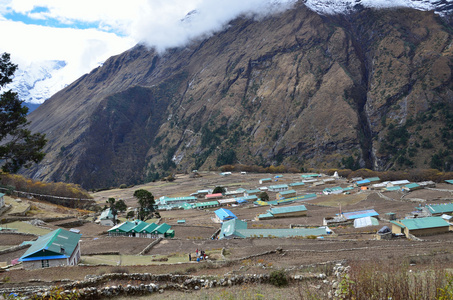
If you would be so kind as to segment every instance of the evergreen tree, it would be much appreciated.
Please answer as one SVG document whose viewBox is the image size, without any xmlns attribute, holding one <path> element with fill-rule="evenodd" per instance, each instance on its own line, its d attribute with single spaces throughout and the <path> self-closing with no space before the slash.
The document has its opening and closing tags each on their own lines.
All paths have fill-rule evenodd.
<svg viewBox="0 0 453 300">
<path fill-rule="evenodd" d="M 155 210 L 155 204 L 154 197 L 151 192 L 148 191 L 143 189 L 140 189 L 135 191 L 133 195 L 138 201 L 139 207 L 138 214 L 137 218 L 143 221 L 145 221 L 150 218 L 151 218 Z"/>
<path fill-rule="evenodd" d="M 4 89 L 7 84 L 12 82 L 13 75 L 18 67 L 10 61 L 10 55 L 7 53 L 3 53 L 0 58 L 0 87 L 2 91 L 0 95 L 0 163 L 4 172 L 17 172 L 22 166 L 29 167 L 33 162 L 38 163 L 44 158 L 45 153 L 41 151 L 46 143 L 45 135 L 40 133 L 33 134 L 26 128 L 29 124 L 26 118 L 28 112 L 28 108 L 22 105 L 23 101 L 19 100 L 17 93 L 10 90 L 6 91 Z"/>
</svg>

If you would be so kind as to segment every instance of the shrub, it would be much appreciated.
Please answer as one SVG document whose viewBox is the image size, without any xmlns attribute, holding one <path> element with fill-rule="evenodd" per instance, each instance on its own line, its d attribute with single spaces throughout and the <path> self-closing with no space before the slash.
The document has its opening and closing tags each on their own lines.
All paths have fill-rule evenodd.
<svg viewBox="0 0 453 300">
<path fill-rule="evenodd" d="M 127 188 L 127 185 L 126 184 L 122 184 L 118 187 L 121 189 L 123 189 Z"/>
<path fill-rule="evenodd" d="M 288 279 L 286 273 L 282 270 L 275 270 L 270 273 L 270 283 L 275 286 L 280 287 L 287 286 L 288 284 Z"/>
</svg>

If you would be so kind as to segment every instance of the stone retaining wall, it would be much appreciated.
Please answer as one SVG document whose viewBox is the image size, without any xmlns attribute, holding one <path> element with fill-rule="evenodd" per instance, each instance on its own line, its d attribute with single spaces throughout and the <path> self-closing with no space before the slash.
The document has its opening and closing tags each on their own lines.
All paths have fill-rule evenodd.
<svg viewBox="0 0 453 300">
<path fill-rule="evenodd" d="M 24 245 L 14 246 L 6 249 L 0 250 L 0 255 L 1 255 L 12 252 L 27 248 L 31 246 L 30 244 L 28 244 Z"/>
<path fill-rule="evenodd" d="M 147 295 L 156 292 L 163 292 L 166 290 L 176 290 L 181 291 L 198 290 L 202 288 L 206 288 L 225 287 L 251 283 L 256 284 L 266 284 L 270 283 L 270 278 L 269 274 L 252 274 L 225 276 L 218 277 L 164 274 L 159 275 L 146 273 L 138 273 L 128 274 L 112 273 L 98 276 L 94 275 L 87 275 L 84 281 L 78 281 L 65 284 L 61 284 L 64 280 L 60 281 L 58 286 L 56 282 L 51 282 L 47 285 L 0 289 L 0 294 L 4 294 L 15 293 L 25 297 L 33 295 L 40 297 L 50 296 L 52 288 L 59 287 L 64 290 L 63 295 L 69 295 L 75 293 L 79 294 L 79 299 L 97 299 L 103 297 L 143 295 Z M 290 280 L 294 281 L 315 280 L 313 279 L 325 280 L 325 274 L 309 274 L 303 275 L 288 276 Z M 110 286 L 100 287 L 98 286 L 114 280 L 127 282 L 136 281 L 141 281 L 145 283 L 137 285 L 117 286 Z"/>
<path fill-rule="evenodd" d="M 161 239 L 162 240 L 164 239 L 161 237 L 156 240 L 155 240 L 152 242 L 139 253 L 139 255 L 144 255 L 150 251 L 153 247 L 159 243 L 160 243 Z"/>
</svg>

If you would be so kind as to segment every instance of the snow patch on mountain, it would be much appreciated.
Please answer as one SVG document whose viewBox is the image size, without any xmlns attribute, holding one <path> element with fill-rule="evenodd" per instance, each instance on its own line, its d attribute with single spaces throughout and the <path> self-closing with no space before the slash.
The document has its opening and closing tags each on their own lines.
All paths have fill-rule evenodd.
<svg viewBox="0 0 453 300">
<path fill-rule="evenodd" d="M 65 61 L 59 60 L 52 60 L 48 61 L 36 61 L 24 67 L 19 66 L 18 70 L 16 72 L 12 83 L 6 87 L 18 93 L 20 99 L 28 103 L 39 104 L 43 103 L 46 100 L 52 95 L 65 87 L 68 83 L 61 81 L 60 73 L 67 64 Z"/>
<path fill-rule="evenodd" d="M 426 11 L 433 10 L 437 13 L 443 15 L 450 12 L 453 8 L 453 0 L 306 0 L 305 3 L 310 9 L 321 14 L 345 14 L 360 8 L 374 8 L 378 9 L 391 8 L 397 8 L 401 7 L 406 8 L 411 8 Z"/>
</svg>

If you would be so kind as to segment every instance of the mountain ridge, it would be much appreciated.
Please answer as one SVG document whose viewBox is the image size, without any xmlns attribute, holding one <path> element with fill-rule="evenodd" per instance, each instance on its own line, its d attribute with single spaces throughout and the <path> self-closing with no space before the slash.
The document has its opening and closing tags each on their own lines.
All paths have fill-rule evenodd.
<svg viewBox="0 0 453 300">
<path fill-rule="evenodd" d="M 451 105 L 451 27 L 431 12 L 402 9 L 386 11 L 366 9 L 347 15 L 321 16 L 299 2 L 294 9 L 262 19 L 238 18 L 231 22 L 227 29 L 205 40 L 161 54 L 141 45 L 107 60 L 102 67 L 95 69 L 55 95 L 30 115 L 33 130 L 45 132 L 49 139 L 45 161 L 26 172 L 34 178 L 49 180 L 70 180 L 88 188 L 143 182 L 173 170 L 184 171 L 237 162 L 262 165 L 281 164 L 297 167 L 339 167 L 349 156 L 361 166 L 381 170 L 390 168 L 429 167 L 435 149 L 419 146 L 435 132 L 424 127 L 417 131 L 415 125 L 405 126 L 410 121 L 427 114 L 433 115 L 426 125 L 446 132 L 432 143 L 443 145 L 443 136 L 451 134 L 449 127 L 441 127 L 450 116 L 441 114 L 440 110 L 430 111 L 432 104 Z M 442 153 L 440 161 L 450 169 L 450 154 Z"/>
</svg>

